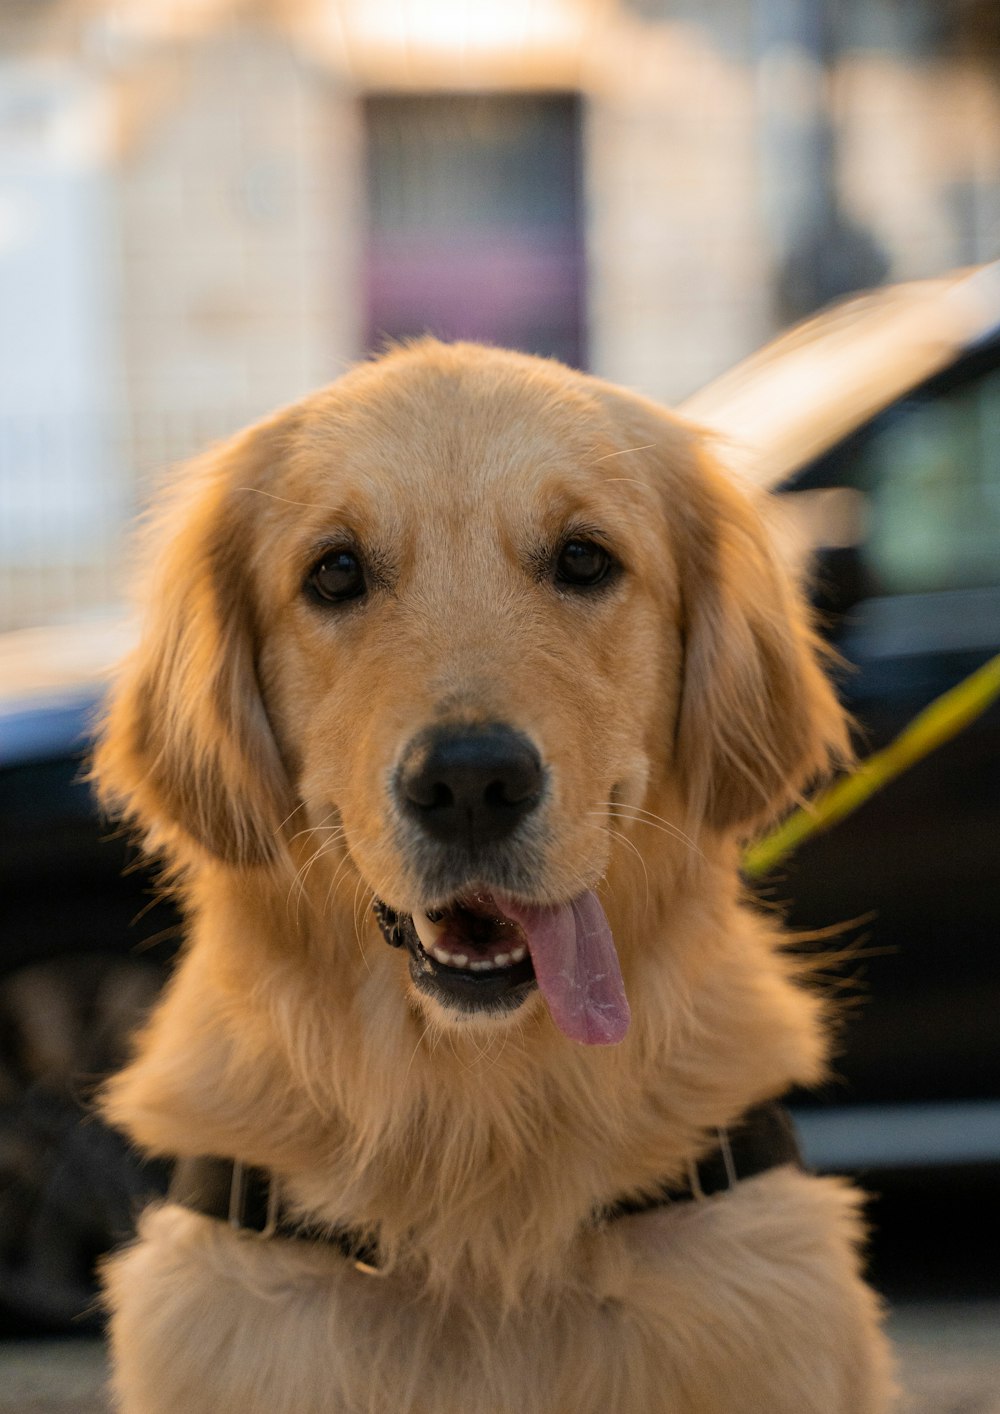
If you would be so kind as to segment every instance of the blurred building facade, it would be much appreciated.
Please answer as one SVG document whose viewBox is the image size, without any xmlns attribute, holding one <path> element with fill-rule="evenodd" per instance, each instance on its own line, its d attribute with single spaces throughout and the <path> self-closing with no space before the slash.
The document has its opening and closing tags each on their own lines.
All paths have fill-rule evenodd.
<svg viewBox="0 0 1000 1414">
<path fill-rule="evenodd" d="M 996 256 L 1000 229 L 1000 27 L 992 0 L 534 0 L 244 0 L 5 0 L 0 30 L 0 628 L 98 612 L 120 595 L 123 527 L 170 463 L 336 375 L 386 335 L 469 334 L 568 358 L 670 403 L 759 346 L 778 326 L 855 287 L 930 274 Z"/>
</svg>

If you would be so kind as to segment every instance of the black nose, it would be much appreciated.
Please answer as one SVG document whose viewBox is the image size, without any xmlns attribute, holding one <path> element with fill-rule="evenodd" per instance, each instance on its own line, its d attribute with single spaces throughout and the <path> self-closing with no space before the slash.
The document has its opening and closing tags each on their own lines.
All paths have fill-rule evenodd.
<svg viewBox="0 0 1000 1414">
<path fill-rule="evenodd" d="M 397 785 L 404 809 L 430 835 L 443 842 L 474 847 L 506 837 L 538 803 L 544 780 L 539 754 L 528 739 L 503 724 L 490 724 L 471 727 L 440 728 L 416 742 L 404 758 Z"/>
</svg>

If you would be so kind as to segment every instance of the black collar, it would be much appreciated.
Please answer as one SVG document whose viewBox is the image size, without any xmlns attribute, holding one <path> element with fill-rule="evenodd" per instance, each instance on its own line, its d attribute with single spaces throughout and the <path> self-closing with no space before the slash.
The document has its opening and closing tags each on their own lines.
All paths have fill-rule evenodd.
<svg viewBox="0 0 1000 1414">
<path fill-rule="evenodd" d="M 265 1237 L 283 1237 L 332 1245 L 361 1270 L 379 1275 L 380 1263 L 375 1235 L 360 1230 L 311 1224 L 294 1217 L 282 1202 L 278 1183 L 270 1170 L 229 1159 L 201 1157 L 180 1159 L 176 1162 L 167 1200 L 228 1223 L 232 1228 Z M 748 1111 L 737 1125 L 717 1132 L 718 1146 L 697 1165 L 692 1164 L 687 1183 L 679 1186 L 665 1185 L 645 1196 L 620 1199 L 594 1213 L 595 1221 L 601 1223 L 680 1202 L 699 1201 L 732 1188 L 739 1182 L 780 1165 L 802 1163 L 793 1122 L 784 1106 L 774 1100 Z"/>
</svg>

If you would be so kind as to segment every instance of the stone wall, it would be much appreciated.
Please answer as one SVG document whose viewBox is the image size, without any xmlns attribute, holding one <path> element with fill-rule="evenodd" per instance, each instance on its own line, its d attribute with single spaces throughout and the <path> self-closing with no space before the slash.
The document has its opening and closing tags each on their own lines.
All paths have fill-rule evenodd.
<svg viewBox="0 0 1000 1414">
<path fill-rule="evenodd" d="M 123 141 L 120 170 L 122 299 L 125 353 L 135 466 L 140 473 L 175 459 L 333 378 L 357 355 L 359 322 L 358 265 L 360 208 L 356 109 L 335 76 L 304 61 L 289 41 L 272 32 L 229 32 L 157 53 L 122 82 Z"/>
</svg>

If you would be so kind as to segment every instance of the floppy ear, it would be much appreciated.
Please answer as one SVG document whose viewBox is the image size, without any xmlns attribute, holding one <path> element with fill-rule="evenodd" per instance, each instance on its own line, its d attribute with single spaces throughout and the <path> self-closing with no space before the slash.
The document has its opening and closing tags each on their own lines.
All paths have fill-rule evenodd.
<svg viewBox="0 0 1000 1414">
<path fill-rule="evenodd" d="M 828 772 L 833 762 L 851 756 L 845 718 L 821 665 L 822 646 L 811 628 L 801 594 L 778 559 L 759 510 L 702 452 L 698 454 L 693 490 L 681 528 L 681 587 L 684 609 L 684 669 L 677 733 L 677 760 L 693 823 L 703 821 L 720 830 L 743 830 L 763 823 L 792 801 L 808 781 Z"/>
<path fill-rule="evenodd" d="M 256 679 L 256 615 L 245 569 L 252 556 L 245 506 L 258 498 L 238 495 L 240 488 L 253 484 L 259 471 L 282 457 L 287 437 L 288 414 L 280 415 L 243 433 L 192 465 L 143 545 L 152 567 L 147 579 L 145 621 L 138 646 L 123 664 L 111 695 L 94 762 L 94 775 L 103 804 L 142 827 L 152 848 L 176 857 L 190 840 L 227 863 L 266 864 L 277 856 L 280 825 L 290 809 L 290 789 Z"/>
</svg>

